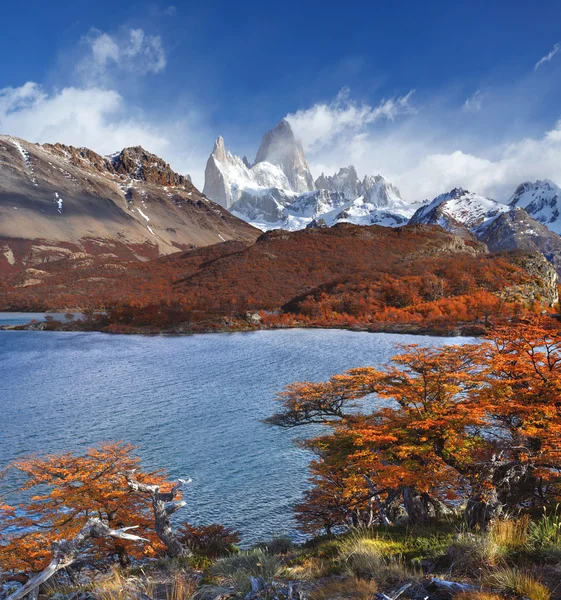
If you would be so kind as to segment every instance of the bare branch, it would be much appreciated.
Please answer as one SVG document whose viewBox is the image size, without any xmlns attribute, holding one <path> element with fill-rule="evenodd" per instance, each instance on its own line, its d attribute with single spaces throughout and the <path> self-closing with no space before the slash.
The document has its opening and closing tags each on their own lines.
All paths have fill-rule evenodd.
<svg viewBox="0 0 561 600">
<path fill-rule="evenodd" d="M 123 473 L 131 490 L 150 495 L 152 503 L 154 518 L 155 530 L 159 538 L 166 546 L 168 554 L 172 557 L 183 557 L 190 556 L 191 551 L 179 541 L 171 526 L 170 516 L 178 510 L 186 505 L 186 501 L 174 501 L 174 499 L 180 489 L 185 485 L 192 481 L 188 480 L 179 479 L 169 492 L 160 492 L 159 486 L 146 484 L 137 481 L 134 470 Z"/>
<path fill-rule="evenodd" d="M 44 583 L 53 575 L 60 570 L 69 567 L 79 556 L 82 549 L 90 540 L 105 537 L 112 537 L 135 541 L 149 541 L 144 538 L 125 532 L 136 527 L 128 527 L 116 530 L 112 529 L 105 523 L 96 517 L 88 520 L 84 526 L 76 536 L 71 540 L 61 540 L 52 544 L 53 558 L 47 567 L 41 572 L 31 579 L 23 586 L 5 600 L 20 600 Z"/>
</svg>

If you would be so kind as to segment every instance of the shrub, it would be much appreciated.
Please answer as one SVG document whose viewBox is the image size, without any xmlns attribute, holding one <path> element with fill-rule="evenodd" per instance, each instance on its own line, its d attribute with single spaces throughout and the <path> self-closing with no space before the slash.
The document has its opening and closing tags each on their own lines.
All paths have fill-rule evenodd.
<svg viewBox="0 0 561 600">
<path fill-rule="evenodd" d="M 279 554 L 288 554 L 292 550 L 294 546 L 292 540 L 287 537 L 276 537 L 262 545 L 263 549 L 272 554 L 278 555 Z"/>
<path fill-rule="evenodd" d="M 239 532 L 235 530 L 219 524 L 213 524 L 206 526 L 194 526 L 185 522 L 179 529 L 179 535 L 180 541 L 189 547 L 194 553 L 211 558 L 216 558 L 227 555 L 236 550 L 235 544 L 239 543 L 241 537 Z"/>
<path fill-rule="evenodd" d="M 486 583 L 492 588 L 497 588 L 506 593 L 532 600 L 550 600 L 551 595 L 549 589 L 529 572 L 521 571 L 514 568 L 503 567 L 503 568 L 494 569 L 486 578 Z"/>
</svg>

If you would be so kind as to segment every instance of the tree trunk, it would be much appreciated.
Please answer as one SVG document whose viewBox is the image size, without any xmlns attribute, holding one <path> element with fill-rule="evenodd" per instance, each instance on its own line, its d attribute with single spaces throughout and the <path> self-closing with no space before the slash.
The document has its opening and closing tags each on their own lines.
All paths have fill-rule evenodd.
<svg viewBox="0 0 561 600">
<path fill-rule="evenodd" d="M 170 516 L 187 504 L 183 501 L 175 502 L 174 499 L 180 488 L 188 482 L 180 479 L 170 492 L 162 493 L 157 485 L 144 484 L 137 481 L 134 476 L 134 471 L 124 473 L 130 489 L 134 491 L 150 495 L 152 503 L 154 518 L 155 530 L 159 538 L 166 546 L 168 555 L 172 557 L 187 557 L 192 555 L 191 551 L 179 541 L 171 526 Z"/>
<path fill-rule="evenodd" d="M 429 515 L 428 504 L 426 494 L 421 495 L 412 488 L 408 486 L 404 486 L 402 490 L 402 495 L 405 509 L 411 524 L 426 524 L 429 520 Z"/>
<path fill-rule="evenodd" d="M 515 461 L 506 462 L 500 454 L 493 456 L 489 462 L 479 466 L 478 477 L 473 492 L 466 505 L 465 514 L 467 525 L 472 528 L 478 528 L 485 530 L 492 519 L 499 517 L 504 510 L 515 510 L 521 502 L 531 497 L 536 487 L 536 482 L 532 466 Z"/>
<path fill-rule="evenodd" d="M 113 530 L 106 524 L 99 519 L 93 518 L 88 521 L 73 540 L 62 540 L 52 543 L 53 558 L 47 567 L 41 572 L 32 578 L 23 586 L 18 590 L 9 596 L 6 600 L 20 600 L 29 594 L 32 594 L 53 575 L 62 569 L 69 567 L 79 556 L 83 546 L 91 539 L 106 537 L 113 537 L 136 541 L 149 541 L 144 538 L 134 535 L 126 533 L 127 530 L 136 528 L 136 526 L 123 528 L 118 530 Z"/>
</svg>

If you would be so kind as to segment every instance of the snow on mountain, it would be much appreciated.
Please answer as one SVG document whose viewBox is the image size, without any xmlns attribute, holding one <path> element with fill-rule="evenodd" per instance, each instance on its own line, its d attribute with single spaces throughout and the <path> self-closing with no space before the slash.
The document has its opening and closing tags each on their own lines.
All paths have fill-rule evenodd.
<svg viewBox="0 0 561 600">
<path fill-rule="evenodd" d="M 437 196 L 431 203 L 419 208 L 411 218 L 410 223 L 437 224 L 450 231 L 467 229 L 471 231 L 501 214 L 510 210 L 509 206 L 486 197 L 459 188 L 455 188 L 449 192 Z"/>
<path fill-rule="evenodd" d="M 277 126 L 264 135 L 256 156 L 255 164 L 266 162 L 279 167 L 288 179 L 290 190 L 301 193 L 315 190 L 315 185 L 301 144 L 296 138 L 288 121 L 284 118 Z"/>
<path fill-rule="evenodd" d="M 560 217 L 561 205 L 561 188 L 551 181 L 546 179 L 533 182 L 525 182 L 518 186 L 513 195 L 508 202 L 510 206 L 515 207 L 524 208 L 529 215 L 556 233 L 561 234 L 561 221 Z"/>
<path fill-rule="evenodd" d="M 327 190 L 333 192 L 339 192 L 344 194 L 349 198 L 356 198 L 362 194 L 362 186 L 355 167 L 351 165 L 340 169 L 338 173 L 332 176 L 326 176 L 323 172 L 315 182 L 316 188 Z"/>
<path fill-rule="evenodd" d="M 264 136 L 253 165 L 245 158 L 240 158 L 227 151 L 222 138 L 218 138 L 206 166 L 204 193 L 239 217 L 264 230 L 281 228 L 292 230 L 301 229 L 321 218 L 323 222 L 332 225 L 338 222 L 347 222 L 367 225 L 374 224 L 397 226 L 406 223 L 415 211 L 415 207 L 403 201 L 397 188 L 380 175 L 366 176 L 361 180 L 352 165 L 341 169 L 333 176 L 321 175 L 314 183 L 301 145 L 294 136 L 289 123 L 285 119 Z"/>
<path fill-rule="evenodd" d="M 288 179 L 282 170 L 277 166 L 267 162 L 261 162 L 252 166 L 248 166 L 248 162 L 226 150 L 223 138 L 220 136 L 216 141 L 211 155 L 208 160 L 205 170 L 205 182 L 203 193 L 224 207 L 228 209 L 243 195 L 244 191 L 257 195 L 262 195 L 268 188 L 290 189 Z"/>
</svg>

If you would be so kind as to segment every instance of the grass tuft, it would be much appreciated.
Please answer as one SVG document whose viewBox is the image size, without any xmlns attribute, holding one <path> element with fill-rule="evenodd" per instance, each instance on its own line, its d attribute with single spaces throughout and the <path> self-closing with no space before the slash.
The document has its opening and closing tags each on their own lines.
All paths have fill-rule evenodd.
<svg viewBox="0 0 561 600">
<path fill-rule="evenodd" d="M 275 556 L 260 550 L 252 550 L 254 551 L 244 552 L 219 559 L 210 570 L 212 575 L 218 578 L 219 581 L 232 585 L 237 589 L 243 592 L 248 592 L 251 588 L 249 581 L 249 577 L 260 577 L 267 583 L 271 583 L 279 574 L 283 568 L 283 564 L 280 559 Z"/>
<path fill-rule="evenodd" d="M 487 585 L 494 589 L 499 589 L 505 593 L 532 600 L 550 600 L 551 594 L 548 588 L 536 578 L 532 573 L 514 568 L 505 567 L 495 569 L 489 573 L 486 579 Z"/>
<path fill-rule="evenodd" d="M 378 590 L 378 586 L 376 582 L 372 580 L 367 580 L 355 577 L 350 579 L 329 581 L 315 590 L 311 596 L 311 600 L 345 600 L 349 599 L 358 600 L 375 600 Z"/>
</svg>

